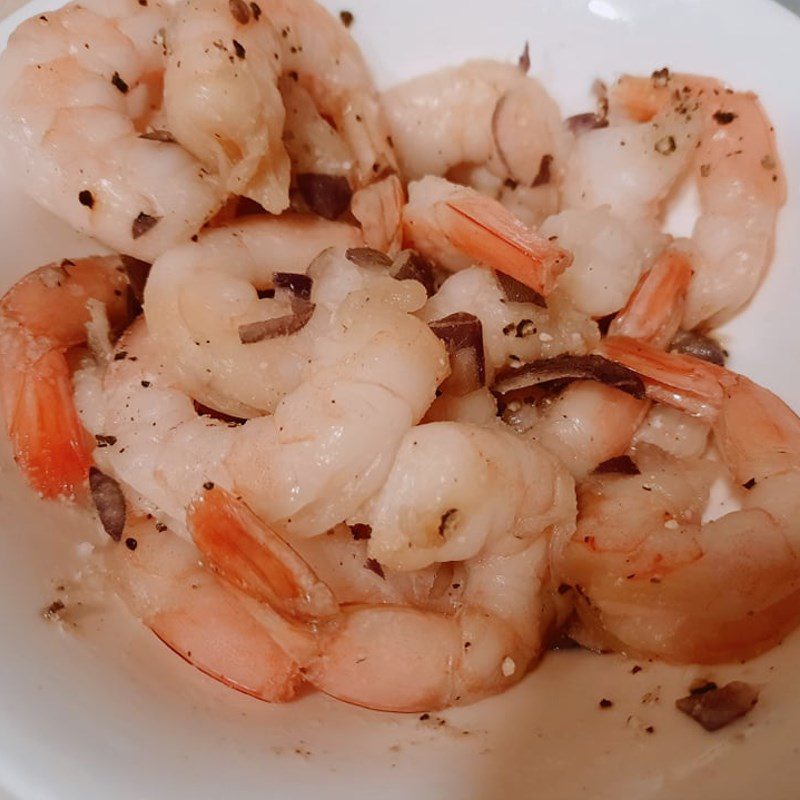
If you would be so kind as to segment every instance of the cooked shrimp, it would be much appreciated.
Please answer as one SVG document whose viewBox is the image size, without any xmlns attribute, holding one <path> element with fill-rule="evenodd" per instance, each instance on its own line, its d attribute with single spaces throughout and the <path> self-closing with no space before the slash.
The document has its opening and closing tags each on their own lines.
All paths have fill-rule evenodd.
<svg viewBox="0 0 800 800">
<path fill-rule="evenodd" d="M 700 212 L 691 238 L 700 255 L 695 265 L 695 276 L 689 288 L 684 327 L 691 329 L 700 324 L 716 325 L 728 318 L 748 301 L 758 286 L 772 256 L 777 213 L 786 200 L 786 186 L 776 147 L 773 129 L 756 96 L 751 93 L 730 91 L 713 79 L 689 75 L 661 75 L 652 79 L 626 78 L 614 89 L 611 101 L 638 118 L 647 118 L 666 109 L 702 123 L 700 143 L 693 155 L 692 167 L 700 193 Z"/>
<path fill-rule="evenodd" d="M 234 416 L 247 417 L 273 410 L 282 396 L 299 384 L 314 342 L 327 330 L 330 320 L 325 301 L 319 299 L 320 286 L 316 287 L 317 308 L 305 328 L 294 335 L 243 344 L 239 326 L 292 314 L 291 298 L 284 294 L 274 298 L 259 298 L 259 290 L 271 289 L 275 272 L 305 273 L 313 259 L 328 246 L 351 247 L 361 244 L 361 233 L 352 226 L 316 218 L 291 215 L 274 218 L 261 215 L 203 233 L 197 241 L 169 251 L 154 263 L 145 291 L 145 312 L 149 331 L 170 364 L 177 370 L 184 390 L 201 403 Z"/>
<path fill-rule="evenodd" d="M 368 548 L 371 556 L 394 569 L 417 570 L 436 562 L 468 560 L 481 553 L 515 552 L 551 525 L 567 525 L 573 512 L 573 483 L 567 471 L 545 449 L 524 440 L 498 423 L 487 427 L 455 422 L 440 422 L 414 427 L 406 433 L 386 482 L 369 506 L 367 518 L 372 530 Z"/>
<path fill-rule="evenodd" d="M 583 354 L 592 350 L 600 340 L 596 324 L 586 316 L 574 310 L 569 302 L 558 293 L 549 299 L 547 309 L 535 303 L 516 301 L 508 299 L 496 277 L 490 270 L 478 267 L 471 267 L 456 273 L 446 279 L 438 291 L 428 302 L 419 314 L 428 322 L 459 312 L 471 313 L 481 321 L 487 379 L 490 384 L 496 372 L 503 368 L 542 358 L 550 358 L 564 353 Z"/>
<path fill-rule="evenodd" d="M 393 256 L 397 255 L 402 246 L 402 215 L 405 198 L 401 182 L 396 175 L 390 175 L 382 180 L 361 189 L 353 195 L 351 205 L 352 214 L 361 224 L 365 242 L 368 246 Z"/>
<path fill-rule="evenodd" d="M 283 70 L 309 93 L 320 115 L 332 121 L 334 127 L 349 148 L 353 161 L 353 181 L 355 188 L 359 188 L 397 168 L 389 131 L 378 96 L 360 50 L 346 29 L 325 9 L 312 0 L 259 0 L 258 6 L 281 36 Z"/>
<path fill-rule="evenodd" d="M 643 271 L 648 269 L 668 241 L 668 237 L 658 231 L 654 224 L 646 219 L 634 223 L 618 218 L 606 206 L 598 208 L 566 210 L 545 220 L 538 231 L 540 235 L 552 240 L 573 253 L 573 261 L 570 267 L 559 279 L 559 288 L 565 292 L 578 310 L 594 317 L 604 317 L 617 311 L 626 303 Z"/>
<path fill-rule="evenodd" d="M 96 452 L 97 464 L 122 484 L 135 508 L 155 515 L 177 532 L 184 533 L 183 514 L 191 498 L 207 480 L 240 494 L 269 522 L 280 522 L 292 535 L 311 536 L 323 533 L 355 512 L 383 484 L 404 433 L 424 415 L 448 369 L 444 347 L 424 323 L 409 313 L 424 303 L 425 291 L 419 283 L 366 275 L 345 259 L 327 258 L 327 285 L 323 264 L 312 296 L 324 310 L 328 302 L 336 316 L 295 387 L 283 396 L 271 416 L 254 418 L 241 425 L 199 414 L 158 339 L 149 336 L 143 322 L 132 327 L 123 338 L 100 386 L 94 373 L 83 376 L 80 407 L 87 424 L 109 444 Z"/>
<path fill-rule="evenodd" d="M 642 276 L 624 308 L 616 315 L 609 328 L 609 335 L 630 337 L 663 349 L 671 342 L 678 329 L 683 318 L 687 291 L 693 276 L 692 267 L 685 255 L 677 250 L 668 248 L 659 258 L 651 270 Z"/>
<path fill-rule="evenodd" d="M 71 370 L 66 357 L 68 349 L 87 342 L 87 325 L 91 317 L 91 303 L 104 304 L 110 323 L 117 325 L 126 318 L 129 282 L 122 259 L 116 256 L 83 258 L 74 262 L 68 260 L 43 266 L 24 277 L 7 292 L 0 302 L 0 399 L 15 459 L 33 487 L 45 497 L 71 497 L 80 492 L 91 464 L 92 439 L 80 424 L 73 404 Z"/>
<path fill-rule="evenodd" d="M 164 75 L 164 109 L 167 128 L 180 144 L 219 177 L 226 193 L 250 197 L 270 212 L 279 213 L 289 206 L 290 162 L 282 141 L 285 108 L 277 86 L 281 68 L 279 35 L 265 15 L 253 13 L 248 3 L 223 0 L 181 0 L 174 6 L 171 22 L 166 32 L 167 54 Z"/>
<path fill-rule="evenodd" d="M 132 612 L 175 652 L 201 671 L 231 687 L 266 701 L 281 702 L 291 700 L 304 681 L 298 666 L 278 645 L 258 619 L 252 615 L 236 593 L 200 564 L 198 551 L 194 546 L 167 530 L 155 529 L 156 522 L 133 518 L 126 526 L 125 536 L 136 541 L 135 550 L 120 546 L 108 548 L 104 553 L 105 563 L 113 587 Z"/>
<path fill-rule="evenodd" d="M 661 404 L 654 404 L 634 436 L 632 446 L 636 447 L 643 444 L 653 445 L 677 459 L 688 459 L 701 457 L 705 452 L 711 427 L 710 422 Z"/>
<path fill-rule="evenodd" d="M 505 273 L 545 296 L 552 291 L 558 277 L 573 261 L 570 253 L 527 227 L 496 201 L 468 188 L 459 186 L 441 178 L 427 177 L 408 186 L 409 200 L 403 211 L 404 234 L 407 243 L 451 271 L 456 271 L 478 263 Z"/>
<path fill-rule="evenodd" d="M 692 162 L 703 130 L 699 117 L 686 112 L 682 105 L 668 105 L 652 120 L 641 122 L 611 118 L 614 124 L 585 131 L 578 135 L 571 153 L 564 185 L 564 203 L 567 208 L 592 209 L 607 204 L 615 216 L 638 224 L 658 219 L 664 201 Z"/>
<path fill-rule="evenodd" d="M 585 484 L 579 492 L 579 519 L 577 533 L 556 547 L 555 570 L 561 579 L 575 587 L 580 618 L 592 641 L 629 652 L 659 657 L 672 661 L 712 663 L 749 658 L 773 646 L 800 621 L 800 532 L 797 525 L 800 478 L 800 419 L 772 393 L 741 376 L 688 357 L 660 354 L 661 378 L 681 388 L 702 373 L 707 380 L 696 385 L 696 393 L 716 405 L 715 441 L 733 480 L 744 487 L 741 509 L 702 525 L 701 516 L 714 470 L 711 462 L 679 462 L 647 452 L 637 458 L 642 475 L 633 477 L 602 477 Z M 714 382 L 719 390 L 712 398 L 705 389 Z M 696 360 L 692 372 L 684 367 Z"/>
<path fill-rule="evenodd" d="M 131 0 L 118 0 L 111 6 L 103 0 L 89 0 L 26 20 L 12 35 L 0 59 L 0 137 L 5 145 L 6 161 L 24 189 L 39 203 L 77 228 L 119 251 L 150 261 L 172 244 L 190 238 L 223 202 L 224 194 L 219 179 L 165 133 L 146 134 L 153 108 L 160 105 L 160 87 L 164 58 L 159 41 L 169 20 L 166 9 L 156 1 L 144 4 Z"/>
<path fill-rule="evenodd" d="M 412 79 L 385 92 L 382 97 L 403 174 L 410 180 L 418 180 L 428 175 L 451 177 L 451 170 L 467 167 L 483 167 L 502 184 L 506 180 L 526 187 L 543 186 L 559 182 L 569 144 L 558 107 L 539 82 L 512 64 L 483 60 L 468 62 L 458 67 L 444 69 Z"/>
<path fill-rule="evenodd" d="M 513 556 L 498 555 L 470 561 L 458 599 L 445 613 L 412 606 L 354 604 L 331 608 L 329 591 L 302 560 L 269 528 L 230 495 L 216 488 L 205 492 L 191 507 L 188 519 L 193 536 L 208 564 L 249 599 L 248 610 L 257 614 L 270 633 L 299 664 L 307 681 L 320 690 L 343 701 L 375 709 L 410 712 L 441 708 L 458 703 L 467 703 L 501 691 L 520 680 L 540 653 L 558 612 L 548 570 L 546 537 L 541 537 Z"/>
</svg>

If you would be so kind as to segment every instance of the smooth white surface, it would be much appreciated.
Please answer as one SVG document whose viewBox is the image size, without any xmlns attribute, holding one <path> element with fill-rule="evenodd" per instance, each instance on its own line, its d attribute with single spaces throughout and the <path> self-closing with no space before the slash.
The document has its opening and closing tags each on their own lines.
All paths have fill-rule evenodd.
<svg viewBox="0 0 800 800">
<path fill-rule="evenodd" d="M 552 654 L 520 686 L 501 697 L 443 715 L 447 724 L 358 710 L 313 694 L 287 706 L 269 706 L 221 687 L 180 661 L 116 607 L 84 607 L 78 629 L 65 631 L 40 619 L 39 610 L 57 597 L 53 587 L 82 567 L 76 544 L 102 541 L 81 514 L 35 500 L 4 453 L 0 474 L 0 797 L 72 800 L 166 798 L 343 798 L 554 799 L 637 800 L 795 799 L 800 795 L 800 764 L 797 741 L 800 699 L 794 683 L 800 648 L 799 637 L 752 663 L 708 669 L 647 664 L 636 676 L 625 659 L 574 652 Z M 799 339 L 795 327 L 800 229 L 797 224 L 800 169 L 800 107 L 793 81 L 800 72 L 800 21 L 765 0 L 403 0 L 346 0 L 357 19 L 353 30 L 382 84 L 470 57 L 517 58 L 525 38 L 531 41 L 534 69 L 570 114 L 587 109 L 591 80 L 627 71 L 645 73 L 662 66 L 717 75 L 738 87 L 758 90 L 776 125 L 790 190 L 771 276 L 751 307 L 728 328 L 734 366 L 768 385 L 800 408 Z M 29 269 L 52 258 L 84 254 L 96 248 L 35 207 L 12 186 L 0 185 L 1 288 Z M 711 736 L 673 709 L 673 702 L 697 676 L 751 680 L 764 686 L 760 703 L 746 720 Z M 49 5 L 36 2 L 0 28 L 3 39 L 18 20 Z M 603 696 L 615 701 L 612 709 L 598 710 Z M 68 606 L 82 599 L 79 590 L 70 590 Z"/>
</svg>

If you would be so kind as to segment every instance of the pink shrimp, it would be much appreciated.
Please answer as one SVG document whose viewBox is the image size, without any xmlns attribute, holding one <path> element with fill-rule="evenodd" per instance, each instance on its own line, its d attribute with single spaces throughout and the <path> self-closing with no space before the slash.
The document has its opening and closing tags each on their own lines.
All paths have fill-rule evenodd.
<svg viewBox="0 0 800 800">
<path fill-rule="evenodd" d="M 742 508 L 703 525 L 701 517 L 710 483 L 717 472 L 711 462 L 692 460 L 679 461 L 644 450 L 637 456 L 641 476 L 599 476 L 580 488 L 578 532 L 557 547 L 556 569 L 560 578 L 574 588 L 585 641 L 678 662 L 710 663 L 751 657 L 773 646 L 800 621 L 800 530 L 797 525 L 800 490 L 800 418 L 771 392 L 742 376 L 691 357 L 668 354 L 629 340 L 616 340 L 611 351 L 621 363 L 641 371 L 642 377 L 673 405 L 692 410 L 700 404 L 716 413 L 713 435 L 733 480 L 743 485 Z"/>
<path fill-rule="evenodd" d="M 0 302 L 0 378 L 2 407 L 15 458 L 33 488 L 46 497 L 72 496 L 79 492 L 89 470 L 93 442 L 78 420 L 72 397 L 71 371 L 66 356 L 68 349 L 87 341 L 86 325 L 90 319 L 89 300 L 103 302 L 111 324 L 118 324 L 126 318 L 129 282 L 123 260 L 116 256 L 88 258 L 46 265 L 27 275 L 10 289 Z"/>
<path fill-rule="evenodd" d="M 413 712 L 469 702 L 503 690 L 520 680 L 540 653 L 557 617 L 557 595 L 551 588 L 544 536 L 517 554 L 489 556 L 465 564 L 464 586 L 457 599 L 445 602 L 446 610 L 394 604 L 336 604 L 331 593 L 297 554 L 275 533 L 232 496 L 216 486 L 204 492 L 188 509 L 189 528 L 208 565 L 237 589 L 247 607 L 300 666 L 300 673 L 316 688 L 336 698 L 373 709 Z"/>
</svg>

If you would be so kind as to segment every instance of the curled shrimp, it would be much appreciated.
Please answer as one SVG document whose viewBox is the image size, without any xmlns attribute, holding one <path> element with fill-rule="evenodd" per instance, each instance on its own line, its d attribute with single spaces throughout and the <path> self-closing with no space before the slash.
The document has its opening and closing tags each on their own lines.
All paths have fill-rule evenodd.
<svg viewBox="0 0 800 800">
<path fill-rule="evenodd" d="M 238 20 L 225 0 L 185 0 L 172 6 L 151 2 L 92 0 L 28 19 L 12 35 L 0 61 L 0 131 L 9 163 L 17 172 L 22 186 L 35 200 L 79 230 L 88 233 L 114 249 L 150 261 L 172 245 L 189 239 L 222 205 L 230 191 L 249 195 L 275 212 L 288 206 L 289 169 L 281 138 L 284 112 L 277 86 L 280 58 L 275 31 L 264 17 Z"/>
<path fill-rule="evenodd" d="M 481 60 L 419 76 L 383 93 L 382 97 L 403 174 L 409 180 L 418 180 L 428 175 L 445 177 L 470 186 L 497 199 L 529 224 L 534 224 L 558 210 L 560 184 L 570 139 L 563 126 L 558 106 L 536 79 L 525 74 L 516 64 Z"/>
<path fill-rule="evenodd" d="M 123 260 L 117 256 L 87 258 L 45 265 L 24 277 L 5 294 L 0 302 L 0 399 L 15 459 L 33 488 L 46 497 L 71 497 L 80 493 L 88 473 L 94 443 L 79 421 L 72 398 L 72 371 L 66 356 L 70 349 L 87 342 L 87 325 L 92 317 L 92 306 L 104 308 L 111 325 L 118 325 L 127 318 L 129 281 Z"/>
<path fill-rule="evenodd" d="M 631 367 L 644 363 L 643 378 L 649 383 L 657 369 L 660 391 L 673 387 L 672 403 L 692 411 L 699 397 L 715 412 L 714 439 L 732 479 L 743 487 L 740 509 L 707 523 L 700 522 L 708 487 L 716 472 L 710 462 L 679 461 L 645 451 L 639 460 L 640 476 L 599 478 L 581 487 L 577 532 L 557 548 L 556 570 L 575 589 L 581 620 L 593 639 L 621 649 L 676 661 L 709 663 L 752 657 L 777 643 L 800 619 L 800 546 L 796 524 L 796 501 L 800 479 L 800 418 L 772 393 L 740 375 L 693 358 L 663 353 L 646 345 L 618 339 L 614 353 Z M 688 402 L 680 400 L 690 384 L 695 394 Z"/>
<path fill-rule="evenodd" d="M 691 237 L 697 251 L 695 275 L 689 289 L 684 325 L 688 330 L 702 324 L 713 326 L 727 319 L 744 305 L 756 290 L 772 256 L 777 215 L 786 198 L 786 185 L 775 142 L 774 131 L 756 95 L 727 89 L 715 79 L 679 74 L 661 75 L 651 79 L 626 77 L 612 91 L 611 102 L 634 118 L 648 120 L 666 110 L 702 121 L 700 141 L 692 157 L 691 168 L 699 190 L 700 212 Z"/>
<path fill-rule="evenodd" d="M 549 294 L 554 288 L 558 277 L 572 262 L 572 254 L 523 224 L 498 202 L 471 189 L 454 184 L 442 178 L 427 177 L 408 186 L 409 198 L 403 212 L 404 235 L 407 244 L 417 249 L 451 271 L 455 271 L 479 263 L 507 274 L 543 295 Z"/>
<path fill-rule="evenodd" d="M 272 289 L 274 273 L 305 273 L 315 257 L 329 246 L 354 247 L 362 243 L 360 232 L 355 227 L 322 219 L 289 214 L 276 218 L 259 215 L 204 232 L 198 240 L 170 250 L 155 262 L 146 286 L 144 307 L 150 334 L 173 364 L 186 391 L 203 404 L 234 416 L 247 417 L 273 410 L 283 394 L 298 386 L 314 340 L 327 328 L 328 319 L 321 306 L 307 326 L 293 336 L 242 344 L 240 329 L 242 325 L 292 314 L 292 300 L 284 293 L 274 298 L 259 297 L 259 291 Z"/>
<path fill-rule="evenodd" d="M 331 604 L 332 594 L 302 559 L 273 531 L 230 495 L 216 487 L 202 493 L 189 510 L 188 519 L 193 538 L 211 567 L 248 599 L 247 607 L 299 665 L 304 678 L 317 689 L 346 702 L 381 710 L 413 712 L 472 702 L 518 682 L 539 656 L 558 615 L 556 595 L 552 590 L 548 569 L 546 539 L 542 537 L 515 555 L 486 557 L 469 562 L 457 598 L 441 601 L 442 609 L 390 604 Z"/>
</svg>

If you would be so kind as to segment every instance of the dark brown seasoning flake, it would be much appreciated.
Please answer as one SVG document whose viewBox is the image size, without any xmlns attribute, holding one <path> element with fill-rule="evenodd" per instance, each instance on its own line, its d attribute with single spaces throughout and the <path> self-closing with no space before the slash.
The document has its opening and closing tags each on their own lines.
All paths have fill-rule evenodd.
<svg viewBox="0 0 800 800">
<path fill-rule="evenodd" d="M 631 674 L 636 674 L 642 671 L 642 667 L 639 665 L 634 665 L 632 669 L 631 670 Z"/>
<path fill-rule="evenodd" d="M 161 522 L 156 522 L 155 527 L 158 532 L 163 532 L 167 530 L 167 525 Z"/>
<path fill-rule="evenodd" d="M 235 53 L 237 57 L 241 60 L 245 59 L 246 55 L 246 49 L 241 43 L 234 39 L 232 42 Z"/>
<path fill-rule="evenodd" d="M 350 28 L 353 23 L 355 19 L 353 13 L 347 10 L 341 10 L 339 14 L 340 19 L 345 28 Z"/>
<path fill-rule="evenodd" d="M 755 486 L 757 482 L 756 482 L 755 478 L 751 478 L 743 484 L 742 485 L 743 488 L 749 491 L 750 490 Z"/>
<path fill-rule="evenodd" d="M 701 177 L 709 177 L 711 170 L 711 165 L 707 163 L 700 165 L 699 170 Z"/>
<path fill-rule="evenodd" d="M 613 701 L 606 698 L 604 698 L 599 701 L 599 707 L 603 709 L 609 708 L 613 706 Z"/>
<path fill-rule="evenodd" d="M 510 302 L 530 303 L 546 309 L 546 302 L 544 297 L 533 289 L 512 277 L 502 272 L 496 272 L 495 276 L 506 298 Z"/>
<path fill-rule="evenodd" d="M 89 471 L 89 482 L 91 495 L 104 529 L 114 541 L 120 541 L 125 526 L 126 516 L 126 509 L 124 496 L 118 482 L 95 467 L 91 467 Z"/>
<path fill-rule="evenodd" d="M 275 287 L 289 291 L 296 297 L 306 301 L 310 300 L 313 283 L 313 279 L 306 275 L 298 273 L 288 273 L 281 272 L 273 274 L 273 282 Z"/>
<path fill-rule="evenodd" d="M 368 558 L 365 563 L 365 567 L 373 572 L 381 578 L 385 579 L 384 571 L 380 563 L 376 559 L 372 558 Z"/>
<path fill-rule="evenodd" d="M 756 688 L 742 681 L 734 681 L 720 688 L 711 688 L 700 693 L 696 692 L 677 700 L 675 704 L 678 709 L 698 722 L 705 730 L 712 732 L 720 729 L 750 712 L 757 702 L 759 693 Z"/>
<path fill-rule="evenodd" d="M 81 190 L 78 195 L 79 202 L 84 206 L 89 208 L 93 208 L 95 203 L 94 197 L 91 191 L 87 190 Z"/>
<path fill-rule="evenodd" d="M 395 259 L 389 273 L 397 280 L 415 280 L 422 284 L 429 298 L 436 292 L 436 279 L 433 267 L 429 261 L 415 251 L 406 249 L 400 252 Z"/>
<path fill-rule="evenodd" d="M 315 305 L 300 298 L 294 297 L 292 304 L 292 313 L 281 317 L 240 325 L 238 329 L 241 344 L 251 344 L 284 336 L 288 336 L 298 332 L 307 325 L 314 313 Z"/>
<path fill-rule="evenodd" d="M 117 441 L 117 437 L 112 435 L 108 435 L 97 434 L 95 437 L 98 448 L 102 448 L 115 445 Z"/>
<path fill-rule="evenodd" d="M 530 71 L 531 63 L 529 42 L 526 41 L 521 55 L 518 60 L 518 64 L 521 71 L 526 74 Z"/>
<path fill-rule="evenodd" d="M 329 220 L 335 220 L 348 210 L 352 195 L 352 191 L 347 178 L 341 175 L 328 175 L 313 173 L 300 173 L 296 178 L 299 191 L 311 211 Z"/>
<path fill-rule="evenodd" d="M 125 540 L 125 544 L 128 549 L 132 551 L 136 550 L 138 543 L 136 539 L 132 537 L 127 537 Z"/>
<path fill-rule="evenodd" d="M 243 25 L 247 24 L 250 20 L 250 9 L 244 0 L 229 0 L 229 10 L 235 21 Z"/>
<path fill-rule="evenodd" d="M 371 539 L 372 529 L 370 525 L 361 523 L 357 523 L 348 526 L 354 540 L 358 541 L 363 540 L 367 540 Z"/>
<path fill-rule="evenodd" d="M 548 185 L 551 180 L 551 167 L 553 160 L 553 156 L 549 154 L 544 154 L 541 159 L 539 170 L 532 183 L 533 188 L 544 185 Z"/>
<path fill-rule="evenodd" d="M 119 73 L 115 71 L 112 77 L 111 82 L 122 94 L 127 94 L 129 90 L 129 86 L 119 74 Z"/>
<path fill-rule="evenodd" d="M 729 354 L 713 337 L 693 331 L 679 331 L 669 345 L 669 351 L 689 355 L 723 367 Z"/>
<path fill-rule="evenodd" d="M 660 154 L 665 156 L 669 155 L 675 151 L 677 147 L 675 139 L 672 135 L 667 135 L 658 140 L 654 146 L 654 149 Z"/>
<path fill-rule="evenodd" d="M 565 123 L 567 127 L 573 135 L 578 135 L 587 131 L 602 128 L 608 127 L 609 123 L 607 118 L 604 115 L 592 112 L 587 112 L 571 116 L 566 119 Z"/>
<path fill-rule="evenodd" d="M 458 510 L 454 508 L 448 510 L 441 516 L 438 531 L 440 537 L 445 538 L 448 533 L 457 520 Z"/>
<path fill-rule="evenodd" d="M 146 140 L 159 142 L 162 143 L 177 143 L 177 141 L 173 135 L 167 130 L 159 129 L 140 134 L 139 138 Z"/>
<path fill-rule="evenodd" d="M 524 365 L 501 377 L 494 385 L 493 392 L 503 395 L 525 390 L 544 384 L 555 382 L 569 382 L 575 380 L 594 380 L 624 391 L 641 400 L 645 395 L 644 385 L 640 377 L 630 369 L 597 355 L 577 356 L 567 354 L 548 359 L 543 359 Z"/>
<path fill-rule="evenodd" d="M 603 474 L 614 473 L 630 475 L 639 475 L 640 471 L 634 461 L 628 455 L 623 455 L 606 460 L 595 468 L 595 474 Z"/>
<path fill-rule="evenodd" d="M 654 71 L 651 76 L 654 87 L 659 88 L 664 87 L 668 84 L 670 77 L 670 73 L 669 68 L 665 67 L 661 69 Z"/>
<path fill-rule="evenodd" d="M 207 481 L 203 483 L 203 488 L 208 491 L 212 490 L 214 487 L 214 483 L 211 481 Z"/>
<path fill-rule="evenodd" d="M 572 590 L 572 586 L 566 583 L 561 583 L 558 587 L 558 594 L 563 595 Z"/>
<path fill-rule="evenodd" d="M 737 114 L 730 112 L 725 112 L 720 110 L 713 114 L 713 119 L 720 125 L 727 125 L 734 121 L 737 117 Z"/>
<path fill-rule="evenodd" d="M 260 19 L 262 12 L 261 7 L 255 2 L 251 2 L 250 7 L 253 17 L 256 22 Z"/>
<path fill-rule="evenodd" d="M 156 217 L 141 211 L 133 221 L 131 231 L 133 240 L 135 240 L 146 234 L 160 221 L 160 217 Z"/>
<path fill-rule="evenodd" d="M 61 617 L 61 613 L 65 608 L 65 604 L 60 600 L 55 600 L 43 609 L 42 609 L 41 614 L 44 619 L 52 621 L 53 620 L 59 620 Z"/>
<path fill-rule="evenodd" d="M 435 335 L 444 342 L 450 359 L 451 373 L 441 386 L 442 390 L 458 396 L 463 396 L 485 385 L 486 377 L 482 324 L 477 316 L 464 312 L 457 312 L 444 318 L 430 322 L 429 326 Z"/>
<path fill-rule="evenodd" d="M 366 247 L 348 248 L 345 253 L 345 258 L 360 267 L 370 268 L 375 267 L 383 268 L 392 266 L 393 262 L 391 258 L 382 252 L 372 248 Z"/>
<path fill-rule="evenodd" d="M 236 417 L 206 406 L 195 400 L 193 402 L 195 412 L 200 416 L 206 416 L 210 418 L 216 419 L 226 423 L 231 427 L 235 427 L 243 424 L 247 421 L 243 418 Z"/>
</svg>

